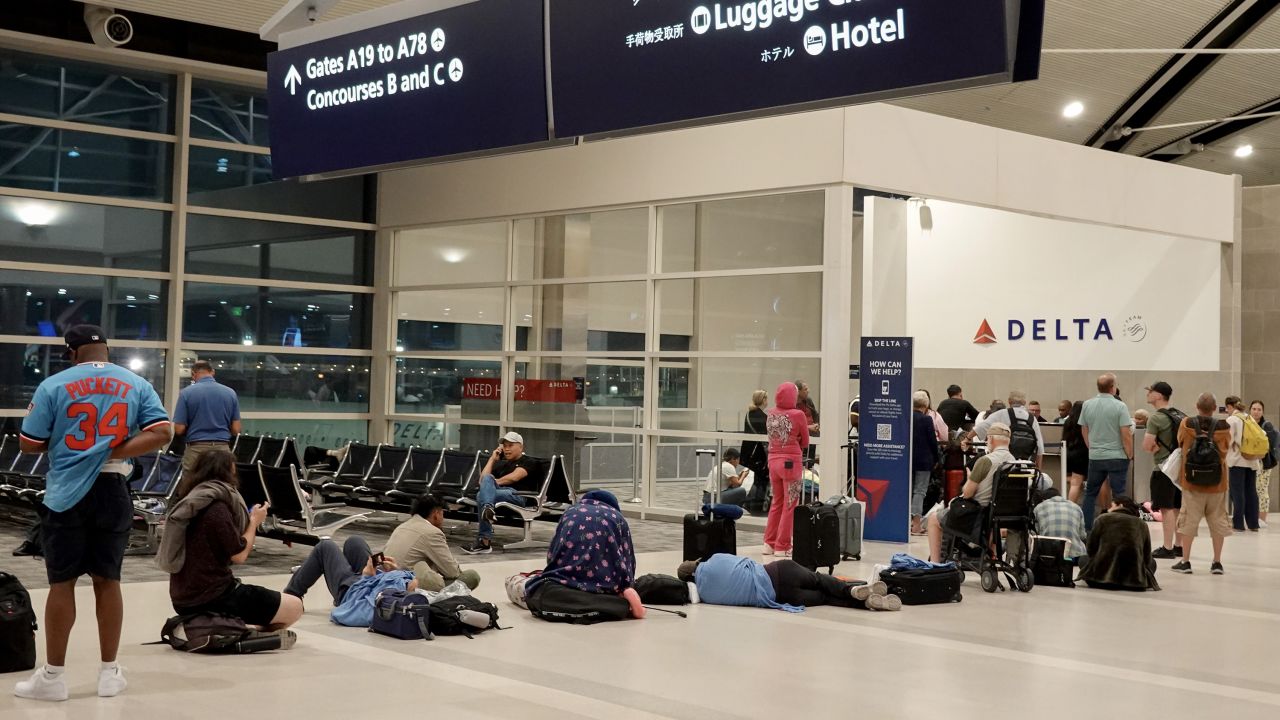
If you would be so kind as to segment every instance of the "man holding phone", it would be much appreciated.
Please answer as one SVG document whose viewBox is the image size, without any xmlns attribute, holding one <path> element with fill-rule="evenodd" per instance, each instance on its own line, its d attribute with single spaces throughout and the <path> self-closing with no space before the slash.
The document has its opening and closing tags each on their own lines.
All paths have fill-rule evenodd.
<svg viewBox="0 0 1280 720">
<path fill-rule="evenodd" d="M 496 504 L 500 502 L 524 504 L 524 499 L 518 491 L 537 492 L 539 480 L 534 474 L 535 462 L 525 456 L 522 436 L 515 432 L 508 432 L 500 439 L 500 444 L 493 452 L 484 467 L 477 496 L 478 534 L 475 542 L 461 549 L 468 554 L 487 554 L 492 552 L 491 538 L 493 533 L 492 524 L 496 516 Z"/>
</svg>

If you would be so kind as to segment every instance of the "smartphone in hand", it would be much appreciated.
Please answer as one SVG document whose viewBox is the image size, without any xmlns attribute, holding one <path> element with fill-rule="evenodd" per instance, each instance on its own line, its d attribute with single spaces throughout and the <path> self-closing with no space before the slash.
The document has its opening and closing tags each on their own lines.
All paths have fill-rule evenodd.
<svg viewBox="0 0 1280 720">
<path fill-rule="evenodd" d="M 375 571 L 380 570 L 385 559 L 384 553 L 376 553 L 371 556 L 372 563 Z"/>
</svg>

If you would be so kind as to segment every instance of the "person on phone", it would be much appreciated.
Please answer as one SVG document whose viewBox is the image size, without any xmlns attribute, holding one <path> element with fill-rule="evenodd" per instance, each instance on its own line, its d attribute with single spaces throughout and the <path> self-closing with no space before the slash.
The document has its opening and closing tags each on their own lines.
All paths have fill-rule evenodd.
<svg viewBox="0 0 1280 720">
<path fill-rule="evenodd" d="M 477 539 L 470 545 L 461 549 L 468 554 L 487 554 L 492 552 L 491 540 L 493 533 L 492 524 L 496 516 L 496 504 L 500 502 L 519 504 L 524 504 L 524 499 L 518 491 L 538 492 L 541 478 L 535 477 L 536 462 L 525 456 L 523 438 L 518 432 L 508 432 L 500 439 L 500 444 L 490 456 L 482 472 L 479 490 L 476 497 L 478 524 Z"/>
<path fill-rule="evenodd" d="M 177 493 L 177 500 L 166 516 L 165 529 L 155 563 L 170 574 L 170 599 L 176 613 L 183 615 L 217 613 L 242 619 L 246 624 L 281 633 L 282 648 L 292 647 L 293 635 L 284 631 L 300 618 L 304 610 L 301 598 L 242 582 L 232 573 L 232 565 L 245 564 L 253 548 L 257 530 L 267 516 L 269 505 L 257 505 L 247 510 L 240 494 L 235 458 L 229 448 L 221 447 L 202 452 L 195 460 L 190 473 L 183 475 Z"/>
<path fill-rule="evenodd" d="M 751 471 L 740 464 L 740 451 L 733 447 L 724 449 L 721 465 L 708 474 L 703 494 L 703 504 L 717 503 L 742 507 L 746 503 L 748 492 L 742 485 Z M 718 502 L 715 496 L 718 484 L 720 491 Z"/>
<path fill-rule="evenodd" d="M 17 697 L 46 701 L 67 701 L 69 691 L 63 674 L 71 631 L 76 619 L 76 583 L 85 573 L 91 577 L 95 599 L 101 662 L 97 688 L 99 697 L 113 697 L 124 691 L 128 684 L 116 660 L 122 628 L 124 607 L 120 584 L 122 564 L 134 515 L 127 480 L 133 469 L 128 459 L 154 451 L 171 441 L 171 423 L 150 381 L 110 361 L 105 331 L 93 325 L 75 325 L 65 333 L 66 356 L 73 366 L 48 378 L 37 387 L 21 427 L 20 451 L 27 454 L 47 453 L 49 466 L 45 492 L 38 508 L 49 591 L 43 616 L 47 663 L 14 687 Z"/>
</svg>

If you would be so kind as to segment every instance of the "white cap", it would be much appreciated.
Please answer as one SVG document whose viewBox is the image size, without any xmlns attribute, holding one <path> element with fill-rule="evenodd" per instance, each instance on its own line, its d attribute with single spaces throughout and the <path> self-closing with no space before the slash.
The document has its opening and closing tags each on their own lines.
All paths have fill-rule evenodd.
<svg viewBox="0 0 1280 720">
<path fill-rule="evenodd" d="M 513 431 L 505 434 L 500 440 L 505 443 L 514 443 L 523 444 L 523 439 L 521 435 Z"/>
</svg>

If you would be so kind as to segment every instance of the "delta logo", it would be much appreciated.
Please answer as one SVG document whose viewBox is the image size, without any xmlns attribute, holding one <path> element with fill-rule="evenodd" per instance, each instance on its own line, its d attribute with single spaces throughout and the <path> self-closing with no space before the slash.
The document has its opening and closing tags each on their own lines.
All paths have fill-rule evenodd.
<svg viewBox="0 0 1280 720">
<path fill-rule="evenodd" d="M 1115 341 L 1112 326 L 1107 318 L 1063 318 L 1059 319 L 1034 319 L 1027 321 L 1012 319 L 1007 321 L 1006 340 L 1011 343 L 1029 339 L 1037 342 L 1048 341 Z M 1131 342 L 1140 342 L 1145 339 L 1148 329 L 1140 314 L 1127 317 L 1123 326 L 1123 336 Z M 988 320 L 984 318 L 973 339 L 973 344 L 987 346 L 997 344 L 999 340 Z"/>
</svg>

